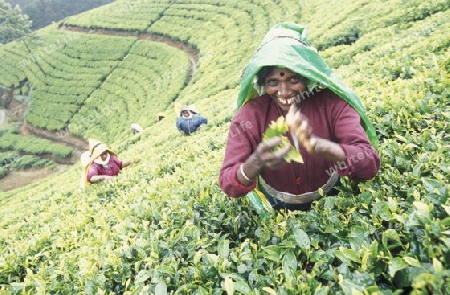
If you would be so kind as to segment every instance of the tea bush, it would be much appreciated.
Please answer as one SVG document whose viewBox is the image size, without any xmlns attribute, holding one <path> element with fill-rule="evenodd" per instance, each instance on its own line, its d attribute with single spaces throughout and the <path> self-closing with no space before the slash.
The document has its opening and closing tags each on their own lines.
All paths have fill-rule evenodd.
<svg viewBox="0 0 450 295">
<path fill-rule="evenodd" d="M 21 135 L 10 133 L 6 133 L 0 136 L 1 141 L 0 144 L 0 149 L 7 150 L 13 150 L 20 151 L 38 155 L 41 154 L 52 154 L 56 156 L 63 157 L 69 156 L 72 152 L 74 148 L 67 147 L 61 144 L 53 143 L 49 140 L 37 138 L 30 137 L 26 137 Z"/>
</svg>

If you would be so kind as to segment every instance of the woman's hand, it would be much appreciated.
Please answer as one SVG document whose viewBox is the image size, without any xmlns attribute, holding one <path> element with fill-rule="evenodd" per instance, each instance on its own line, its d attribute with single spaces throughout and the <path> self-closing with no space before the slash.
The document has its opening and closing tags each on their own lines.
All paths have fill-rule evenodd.
<svg viewBox="0 0 450 295">
<path fill-rule="evenodd" d="M 257 148 L 255 152 L 251 155 L 237 172 L 237 178 L 240 183 L 244 185 L 250 185 L 254 181 L 264 168 L 268 168 L 273 169 L 277 168 L 284 160 L 284 156 L 289 152 L 290 144 L 284 147 L 273 152 L 272 149 L 282 142 L 281 137 L 275 137 L 260 143 Z M 242 168 L 243 174 L 241 171 Z"/>
<path fill-rule="evenodd" d="M 309 154 L 321 156 L 332 162 L 342 161 L 346 161 L 346 156 L 345 152 L 340 145 L 329 140 L 317 137 L 313 133 L 313 131 L 309 124 L 308 120 L 302 115 L 295 105 L 292 104 L 286 117 L 286 122 L 289 128 L 297 139 L 300 145 L 304 147 Z"/>
<path fill-rule="evenodd" d="M 103 179 L 104 181 L 108 183 L 112 183 L 114 182 L 114 178 L 113 176 L 105 175 L 104 174 Z"/>
<path fill-rule="evenodd" d="M 286 122 L 289 128 L 293 133 L 296 137 L 300 145 L 304 147 L 308 153 L 316 155 L 317 154 L 316 147 L 317 141 L 317 137 L 313 133 L 308 121 L 304 116 L 302 116 L 295 105 L 292 104 L 286 117 Z"/>
<path fill-rule="evenodd" d="M 273 169 L 278 167 L 284 160 L 284 156 L 289 152 L 290 146 L 285 146 L 285 147 L 275 151 L 271 150 L 282 142 L 281 137 L 275 137 L 262 142 L 259 144 L 256 150 L 250 158 L 253 165 L 261 170 L 266 167 Z"/>
<path fill-rule="evenodd" d="M 204 126 L 202 125 L 206 125 L 204 124 L 202 124 L 195 130 L 198 131 Z"/>
<path fill-rule="evenodd" d="M 95 183 L 100 181 L 104 181 L 108 183 L 112 183 L 114 181 L 114 177 L 113 176 L 103 175 L 95 175 L 91 177 L 90 180 L 91 183 Z"/>
</svg>

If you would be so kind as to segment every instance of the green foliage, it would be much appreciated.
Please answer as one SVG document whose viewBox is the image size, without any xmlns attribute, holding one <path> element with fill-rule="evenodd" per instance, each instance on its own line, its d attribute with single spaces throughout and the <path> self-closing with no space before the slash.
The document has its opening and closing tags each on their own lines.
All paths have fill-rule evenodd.
<svg viewBox="0 0 450 295">
<path fill-rule="evenodd" d="M 1 153 L 0 154 L 0 166 L 3 167 L 15 161 L 13 160 L 19 157 L 19 154 L 16 152 L 3 152 Z"/>
<path fill-rule="evenodd" d="M 310 22 L 309 30 L 314 35 L 319 36 L 312 42 L 320 51 L 338 45 L 350 45 L 367 34 L 375 32 L 378 30 L 398 26 L 405 29 L 416 22 L 423 20 L 440 12 L 446 12 L 450 7 L 450 3 L 445 0 L 440 0 L 432 2 L 425 2 L 417 0 L 407 1 L 399 0 L 391 1 L 388 6 L 382 0 L 372 1 L 359 0 L 346 3 L 345 9 L 342 9 L 340 13 L 336 15 L 336 10 L 341 4 L 337 2 L 321 1 L 317 1 L 313 4 L 307 5 L 303 8 L 304 19 Z M 320 12 L 323 18 L 330 21 L 324 22 L 318 18 L 314 18 L 316 9 L 320 9 Z M 372 41 L 377 41 L 383 43 L 380 39 L 372 39 Z"/>
<path fill-rule="evenodd" d="M 34 155 L 21 155 L 16 152 L 0 152 L 0 179 L 4 178 L 7 174 L 11 171 L 23 170 L 29 168 L 45 168 L 49 170 L 53 170 L 56 166 L 56 163 L 53 161 L 48 159 L 44 159 Z"/>
<path fill-rule="evenodd" d="M 45 76 L 32 58 L 23 72 L 9 67 L 30 56 L 22 44 L 13 42 L 0 49 L 8 58 L 0 66 L 0 84 L 11 87 L 28 77 L 40 98 L 30 103 L 35 115 L 48 101 L 52 107 L 67 102 L 80 106 L 79 114 L 89 114 L 94 118 L 68 115 L 71 128 L 81 134 L 93 134 L 108 138 L 121 159 L 141 158 L 140 162 L 124 169 L 113 184 L 102 183 L 78 190 L 81 165 L 75 165 L 67 171 L 33 185 L 0 194 L 0 292 L 21 294 L 266 294 L 450 294 L 450 186 L 449 140 L 450 120 L 448 59 L 450 38 L 448 1 L 421 2 L 413 1 L 319 1 L 298 3 L 294 1 L 186 1 L 182 3 L 118 0 L 112 4 L 65 20 L 66 24 L 156 33 L 186 42 L 199 50 L 199 66 L 186 86 L 188 59 L 178 50 L 131 37 L 82 34 L 52 52 L 52 58 L 44 54 L 37 56 Z M 275 212 L 265 217 L 252 210 L 247 199 L 231 199 L 220 191 L 217 180 L 241 70 L 268 27 L 283 19 L 307 24 L 312 42 L 323 49 L 322 55 L 342 79 L 360 95 L 379 133 L 382 168 L 375 180 L 355 185 L 343 177 L 339 195 L 318 200 L 308 212 Z M 171 101 L 193 104 L 210 121 L 201 131 L 189 137 L 179 136 L 174 125 L 175 115 Z M 47 47 L 67 32 L 50 26 L 39 33 L 42 43 L 31 45 L 36 51 Z M 146 123 L 144 132 L 137 135 L 124 135 L 133 118 Z M 111 116 L 112 127 L 96 118 L 97 114 Z M 161 110 L 169 115 L 158 123 L 154 118 Z M 15 156 L 0 154 L 3 160 Z M 146 97 L 144 105 L 137 100 Z"/>
<path fill-rule="evenodd" d="M 36 138 L 10 133 L 6 133 L 0 136 L 1 139 L 0 144 L 0 149 L 7 150 L 13 150 L 20 151 L 28 153 L 37 154 L 51 154 L 60 157 L 67 157 L 72 153 L 73 149 L 60 144 L 54 143 L 48 140 Z"/>
<path fill-rule="evenodd" d="M 10 170 L 5 167 L 0 167 L 0 179 L 4 178 L 8 173 L 9 171 Z"/>
<path fill-rule="evenodd" d="M 56 168 L 56 164 L 53 160 L 42 158 L 42 155 L 53 155 L 59 157 L 68 157 L 72 152 L 72 148 L 68 148 L 59 144 L 52 143 L 49 141 L 41 139 L 35 139 L 11 133 L 7 133 L 0 136 L 0 150 L 13 150 L 15 151 L 4 152 L 0 152 L 0 179 L 4 178 L 10 171 L 22 170 L 29 168 L 45 168 L 49 170 Z M 21 155 L 18 151 L 25 153 Z"/>
<path fill-rule="evenodd" d="M 144 32 L 151 24 L 159 19 L 170 4 L 171 0 L 161 0 L 156 3 L 153 1 L 127 1 L 121 0 L 119 1 L 115 1 L 109 5 L 90 10 L 85 13 L 76 15 L 65 19 L 61 22 L 65 25 L 73 25 L 88 28 L 100 28 L 124 30 L 134 32 Z M 122 22 L 125 18 L 128 22 Z"/>
<path fill-rule="evenodd" d="M 12 7 L 11 4 L 7 3 L 3 0 L 0 0 L 0 44 L 5 44 L 22 37 L 31 32 L 31 25 L 32 23 L 29 19 L 27 15 L 23 14 L 21 8 L 18 6 Z"/>
<path fill-rule="evenodd" d="M 49 169 L 55 168 L 55 164 L 52 160 L 42 159 L 38 157 L 31 155 L 23 155 L 25 156 L 18 157 L 15 161 L 11 163 L 10 168 L 11 169 L 16 169 L 20 170 L 28 168 L 42 167 L 46 167 Z"/>
<path fill-rule="evenodd" d="M 152 126 L 156 120 L 156 114 L 166 110 L 184 87 L 189 75 L 189 60 L 181 51 L 163 44 L 146 41 L 137 41 L 120 64 L 102 85 L 92 93 L 78 113 L 72 117 L 69 126 L 71 133 L 86 137 L 101 138 L 107 141 L 113 141 L 118 138 L 126 138 L 130 133 L 130 124 L 137 121 L 142 126 Z"/>
<path fill-rule="evenodd" d="M 35 0 L 22 6 L 24 12 L 30 17 L 33 22 L 32 29 L 38 29 L 60 20 L 68 16 L 77 14 L 94 8 L 103 5 L 113 2 L 113 0 L 83 0 L 75 2 L 60 0 L 52 0 L 48 1 L 44 0 Z"/>
</svg>

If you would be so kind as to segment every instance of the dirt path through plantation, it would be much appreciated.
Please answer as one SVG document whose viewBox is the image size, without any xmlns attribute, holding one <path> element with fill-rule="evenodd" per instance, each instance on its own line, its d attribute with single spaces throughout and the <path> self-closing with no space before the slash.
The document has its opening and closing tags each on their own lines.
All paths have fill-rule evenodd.
<svg viewBox="0 0 450 295">
<path fill-rule="evenodd" d="M 13 171 L 9 173 L 7 177 L 0 179 L 0 192 L 3 191 L 5 192 L 10 190 L 15 189 L 34 182 L 45 178 L 51 175 L 61 172 L 71 166 L 69 165 L 59 165 L 52 171 L 40 168 L 30 168 L 18 171 Z"/>
</svg>

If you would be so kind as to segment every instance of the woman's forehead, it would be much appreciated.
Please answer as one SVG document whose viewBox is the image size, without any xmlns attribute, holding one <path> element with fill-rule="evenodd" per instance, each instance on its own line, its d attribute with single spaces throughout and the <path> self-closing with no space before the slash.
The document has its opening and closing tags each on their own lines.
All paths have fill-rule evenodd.
<svg viewBox="0 0 450 295">
<path fill-rule="evenodd" d="M 296 73 L 286 68 L 275 68 L 266 76 L 268 77 L 272 77 L 276 76 L 281 77 L 288 76 L 297 75 Z"/>
</svg>

